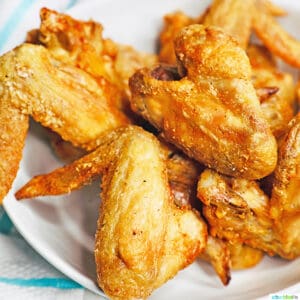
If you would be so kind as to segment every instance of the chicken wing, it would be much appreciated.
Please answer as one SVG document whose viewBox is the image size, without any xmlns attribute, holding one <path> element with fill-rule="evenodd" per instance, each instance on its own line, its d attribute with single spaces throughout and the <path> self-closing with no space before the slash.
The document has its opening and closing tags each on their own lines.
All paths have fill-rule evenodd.
<svg viewBox="0 0 300 300">
<path fill-rule="evenodd" d="M 73 65 L 87 72 L 104 83 L 105 92 L 109 94 L 113 93 L 113 97 L 109 97 L 113 105 L 125 113 L 129 113 L 129 104 L 128 100 L 129 94 L 128 79 L 137 69 L 154 64 L 157 60 L 157 55 L 149 54 L 139 52 L 130 46 L 118 44 L 109 39 L 104 39 L 102 34 L 103 28 L 101 24 L 93 21 L 85 21 L 77 20 L 68 15 L 56 12 L 47 8 L 42 8 L 40 12 L 41 23 L 38 36 L 38 42 L 45 46 L 55 58 Z"/>
<path fill-rule="evenodd" d="M 173 41 L 180 30 L 184 27 L 195 23 L 195 20 L 185 14 L 181 11 L 176 11 L 176 12 L 168 14 L 164 16 L 164 25 L 160 33 L 159 38 L 159 51 L 158 56 L 160 62 L 171 64 L 176 64 L 176 58 L 174 49 L 174 45 Z"/>
<path fill-rule="evenodd" d="M 249 57 L 253 72 L 252 79 L 253 84 L 259 96 L 263 113 L 266 118 L 275 137 L 278 138 L 286 132 L 289 122 L 293 117 L 295 113 L 295 101 L 296 97 L 295 84 L 292 76 L 288 73 L 279 71 L 277 67 L 274 59 L 271 54 L 265 47 L 257 45 L 252 45 L 246 50 Z"/>
<path fill-rule="evenodd" d="M 293 66 L 298 67 L 300 66 L 300 42 L 293 37 L 287 32 L 283 28 L 268 11 L 261 9 L 256 8 L 253 16 L 253 20 L 252 24 L 255 32 L 259 38 L 268 49 L 287 63 Z"/>
<path fill-rule="evenodd" d="M 98 136 L 105 131 L 130 123 L 129 119 L 119 111 L 110 105 L 110 101 L 99 82 L 83 71 L 70 65 L 62 63 L 53 58 L 43 46 L 24 44 L 0 57 L 0 84 L 2 93 L 1 108 L 1 125 L 2 133 L 0 137 L 1 151 L 1 190 L 1 201 L 9 189 L 15 176 L 20 159 L 28 126 L 28 119 L 29 115 L 46 127 L 50 128 L 72 144 L 89 150 L 95 148 Z"/>
<path fill-rule="evenodd" d="M 277 159 L 277 147 L 275 139 L 262 113 L 256 93 L 251 82 L 251 68 L 246 54 L 236 43 L 232 38 L 217 28 L 205 27 L 201 25 L 190 25 L 182 30 L 175 41 L 175 49 L 179 61 L 178 69 L 161 65 L 149 69 L 145 68 L 137 72 L 131 77 L 129 82 L 132 93 L 131 103 L 134 110 L 163 132 L 165 138 L 177 146 L 192 158 L 225 174 L 253 179 L 264 177 L 274 170 Z"/>
<path fill-rule="evenodd" d="M 280 143 L 278 164 L 274 173 L 271 194 L 271 199 L 262 191 L 256 182 L 226 177 L 209 170 L 204 171 L 201 175 L 198 185 L 198 197 L 204 204 L 203 212 L 211 227 L 211 234 L 229 240 L 242 242 L 259 249 L 263 250 L 271 255 L 277 254 L 286 259 L 292 259 L 300 255 L 299 222 L 300 217 L 298 189 L 299 187 L 298 169 L 300 154 L 300 136 L 299 132 L 300 116 L 298 115 L 289 123 L 289 129 L 285 137 Z"/>
<path fill-rule="evenodd" d="M 239 44 L 242 48 L 246 49 L 248 44 L 251 32 L 254 4 L 254 0 L 238 1 L 240 0 L 214 0 L 210 6 L 209 9 L 202 22 L 203 25 L 208 26 L 216 26 L 222 28 L 223 31 L 232 36 L 237 40 Z"/>
<path fill-rule="evenodd" d="M 19 168 L 19 162 L 21 161 L 23 149 L 27 132 L 29 125 L 29 118 L 12 105 L 9 92 L 6 89 L 0 88 L 1 93 L 0 108 L 0 204 L 10 189 Z M 3 74 L 0 73 L 0 81 L 2 78 L 1 78 Z"/>
<path fill-rule="evenodd" d="M 206 225 L 199 215 L 193 210 L 176 207 L 168 182 L 166 167 L 166 158 L 159 143 L 155 137 L 138 127 L 128 126 L 111 132 L 104 136 L 98 148 L 93 152 L 64 168 L 59 169 L 45 176 L 36 177 L 35 184 L 30 187 L 45 185 L 47 193 L 54 194 L 64 193 L 81 185 L 91 174 L 102 173 L 101 196 L 101 204 L 96 237 L 95 255 L 99 285 L 110 298 L 118 299 L 146 298 L 158 287 L 171 278 L 181 269 L 194 261 L 205 248 L 207 236 Z M 19 191 L 15 196 L 19 198 L 23 195 Z M 56 183 L 56 187 L 52 189 L 53 179 Z"/>
</svg>

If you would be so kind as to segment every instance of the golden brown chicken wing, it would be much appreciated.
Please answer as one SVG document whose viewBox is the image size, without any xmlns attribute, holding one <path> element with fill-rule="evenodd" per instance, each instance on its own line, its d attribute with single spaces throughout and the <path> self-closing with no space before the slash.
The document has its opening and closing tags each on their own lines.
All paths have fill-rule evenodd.
<svg viewBox="0 0 300 300">
<path fill-rule="evenodd" d="M 289 73 L 278 71 L 275 60 L 269 51 L 264 46 L 252 45 L 247 48 L 247 53 L 249 57 L 253 72 L 252 77 L 252 81 L 255 88 L 260 99 L 262 111 L 268 122 L 272 131 L 276 138 L 278 138 L 286 132 L 289 122 L 293 117 L 295 113 L 295 93 L 296 95 L 294 79 Z"/>
<path fill-rule="evenodd" d="M 51 56 L 47 49 L 42 46 L 28 44 L 24 44 L 0 57 L 0 83 L 2 94 L 1 109 L 1 128 L 3 132 L 0 137 L 1 151 L 1 173 L 0 177 L 2 189 L 0 202 L 9 189 L 14 178 L 20 161 L 28 125 L 28 116 L 30 115 L 44 126 L 50 128 L 72 144 L 89 150 L 94 148 L 97 144 L 97 137 L 104 132 L 129 123 L 129 119 L 122 113 L 110 105 L 110 100 L 99 82 L 82 70 L 67 64 L 62 63 Z"/>
<path fill-rule="evenodd" d="M 27 132 L 29 125 L 29 118 L 12 105 L 10 95 L 8 91 L 0 88 L 1 92 L 0 99 L 0 206 L 2 201 L 10 189 L 19 168 L 19 162 L 21 161 L 23 149 Z M 1 75 L 4 75 L 0 73 L 0 81 L 3 79 Z"/>
<path fill-rule="evenodd" d="M 143 53 L 139 52 L 130 46 L 118 44 L 109 39 L 104 39 L 102 35 L 103 29 L 102 25 L 94 21 L 84 21 L 75 19 L 68 15 L 60 13 L 43 7 L 40 12 L 41 23 L 38 36 L 38 42 L 44 45 L 56 59 L 72 64 L 81 69 L 87 72 L 102 83 L 102 89 L 105 89 L 105 93 L 113 96 L 108 96 L 113 106 L 130 115 L 128 98 L 129 96 L 128 79 L 137 69 L 154 64 L 157 60 L 156 55 Z"/>
<path fill-rule="evenodd" d="M 130 80 L 130 87 L 132 92 L 131 103 L 134 110 L 148 120 L 157 128 L 163 132 L 165 138 L 177 146 L 192 158 L 225 174 L 247 178 L 261 178 L 272 172 L 275 166 L 277 158 L 277 147 L 276 142 L 262 113 L 256 93 L 251 82 L 251 68 L 246 54 L 236 43 L 232 38 L 217 28 L 205 27 L 201 25 L 190 25 L 182 30 L 175 41 L 176 54 L 179 60 L 178 71 L 174 67 L 158 66 L 148 69 L 143 69 L 135 73 Z"/>
<path fill-rule="evenodd" d="M 207 170 L 202 173 L 198 185 L 198 196 L 204 204 L 203 212 L 211 227 L 211 234 L 232 241 L 237 241 L 248 244 L 249 246 L 263 250 L 272 255 L 277 254 L 287 259 L 292 259 L 300 255 L 299 214 L 300 216 L 298 189 L 299 185 L 298 170 L 300 153 L 299 132 L 300 119 L 298 114 L 289 125 L 290 128 L 285 137 L 280 143 L 278 164 L 274 173 L 271 195 L 271 199 L 262 191 L 256 182 L 239 179 L 235 179 L 223 176 L 211 170 Z"/>
<path fill-rule="evenodd" d="M 190 209 L 179 208 L 175 205 L 173 197 L 169 187 L 166 169 L 166 158 L 159 143 L 155 137 L 140 128 L 133 126 L 128 126 L 111 132 L 104 136 L 99 147 L 94 151 L 75 162 L 48 175 L 36 177 L 31 183 L 31 188 L 27 189 L 33 195 L 42 194 L 36 189 L 47 191 L 47 194 L 56 194 L 68 192 L 86 182 L 93 174 L 102 173 L 101 205 L 96 238 L 95 255 L 97 268 L 98 282 L 108 296 L 114 299 L 122 299 L 145 298 L 150 295 L 152 291 L 171 278 L 180 270 L 195 260 L 205 248 L 207 235 L 205 223 L 195 211 Z M 22 197 L 22 192 L 17 192 L 16 198 Z"/>
<path fill-rule="evenodd" d="M 216 26 L 222 28 L 222 30 L 236 39 L 241 47 L 245 49 L 248 45 L 249 40 L 251 32 L 253 14 L 254 4 L 254 0 L 238 1 L 240 0 L 214 0 L 210 6 L 201 23 L 206 26 Z"/>
<path fill-rule="evenodd" d="M 184 27 L 195 23 L 195 20 L 185 14 L 181 11 L 176 11 L 176 12 L 168 14 L 164 16 L 164 25 L 160 33 L 159 38 L 159 54 L 158 52 L 159 61 L 164 63 L 171 64 L 176 64 L 176 59 L 174 47 L 174 40 L 179 31 Z"/>
<path fill-rule="evenodd" d="M 255 12 L 253 15 L 253 20 L 252 24 L 255 32 L 259 38 L 268 49 L 273 53 L 282 59 L 287 63 L 293 66 L 298 67 L 300 66 L 300 42 L 293 37 L 287 32 L 284 29 L 267 10 L 255 8 Z"/>
</svg>

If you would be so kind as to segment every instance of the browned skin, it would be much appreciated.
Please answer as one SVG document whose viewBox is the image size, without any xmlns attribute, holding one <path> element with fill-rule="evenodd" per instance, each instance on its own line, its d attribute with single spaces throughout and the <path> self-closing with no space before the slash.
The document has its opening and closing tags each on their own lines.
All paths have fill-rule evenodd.
<svg viewBox="0 0 300 300">
<path fill-rule="evenodd" d="M 174 276 L 181 269 L 193 262 L 205 248 L 207 236 L 206 225 L 197 213 L 190 209 L 179 208 L 175 205 L 173 197 L 169 187 L 166 166 L 166 158 L 160 144 L 154 136 L 138 127 L 128 126 L 111 132 L 103 137 L 102 142 L 95 151 L 67 166 L 59 169 L 47 175 L 37 177 L 31 181 L 31 189 L 27 187 L 27 191 L 33 195 L 41 194 L 41 189 L 51 195 L 65 193 L 80 186 L 96 174 L 102 173 L 101 196 L 101 203 L 96 240 L 95 252 L 98 280 L 99 285 L 111 299 L 131 299 L 148 297 L 152 291 Z M 16 194 L 17 199 L 23 196 L 21 191 Z"/>
<path fill-rule="evenodd" d="M 284 29 L 272 16 L 268 11 L 261 9 L 255 9 L 253 24 L 253 28 L 255 32 L 259 38 L 268 49 L 287 63 L 291 65 L 296 67 L 300 67 L 300 42 L 293 37 L 287 32 Z"/>
<path fill-rule="evenodd" d="M 105 165 L 104 160 L 109 161 L 106 154 L 104 145 L 110 144 L 113 136 L 111 133 L 108 137 L 103 137 L 102 141 L 103 145 L 91 153 L 67 166 L 56 170 L 48 174 L 36 176 L 16 193 L 16 199 L 30 198 L 47 195 L 56 195 L 64 193 L 69 193 L 71 190 L 80 188 L 82 185 L 90 183 L 92 179 L 104 172 Z M 196 187 L 199 175 L 203 168 L 193 160 L 189 159 L 180 153 L 177 149 L 166 144 L 162 143 L 163 148 L 161 150 L 166 157 L 167 173 L 170 187 L 175 204 L 183 209 L 190 209 L 195 205 Z M 210 262 L 223 283 L 227 285 L 231 279 L 230 268 L 246 268 L 254 265 L 259 262 L 261 255 L 259 250 L 253 249 L 239 243 L 231 244 L 208 235 L 208 241 L 204 251 L 199 257 Z M 117 135 L 113 137 L 116 139 Z"/>
<path fill-rule="evenodd" d="M 232 270 L 240 270 L 249 268 L 253 267 L 259 263 L 262 259 L 264 256 L 264 252 L 258 249 L 253 248 L 241 243 L 236 243 L 226 242 L 226 244 L 228 248 L 230 253 L 230 257 L 231 265 Z"/>
<path fill-rule="evenodd" d="M 267 12 L 271 15 L 277 17 L 285 16 L 287 15 L 287 11 L 282 8 L 283 7 L 278 6 L 270 1 L 271 0 L 256 0 L 256 5 L 258 9 L 263 10 Z"/>
<path fill-rule="evenodd" d="M 290 252 L 296 255 L 300 255 L 300 234 L 299 230 L 300 202 L 299 192 L 300 182 L 299 172 L 300 158 L 300 115 L 298 114 L 289 124 L 290 129 L 281 143 L 279 150 L 279 157 L 278 164 L 274 173 L 273 188 L 271 198 L 271 215 L 275 222 L 275 228 L 278 231 L 283 242 L 283 247 L 285 252 Z"/>
<path fill-rule="evenodd" d="M 300 118 L 298 114 L 289 125 L 289 129 L 285 137 L 280 143 L 278 164 L 275 170 L 273 178 L 273 187 L 271 193 L 271 199 L 268 198 L 254 181 L 243 182 L 239 179 L 229 179 L 210 170 L 203 171 L 198 186 L 198 197 L 205 205 L 203 211 L 211 227 L 211 233 L 221 238 L 225 238 L 229 240 L 243 242 L 255 248 L 263 250 L 272 255 L 277 254 L 287 259 L 294 259 L 300 255 L 299 211 L 300 203 L 298 194 L 299 186 L 299 181 L 298 170 L 300 155 Z M 249 187 L 243 190 L 243 186 Z"/>
<path fill-rule="evenodd" d="M 29 124 L 29 118 L 22 113 L 12 105 L 10 95 L 8 91 L 4 89 L 1 89 L 0 102 L 0 171 L 0 204 L 10 189 L 19 168 L 19 162 L 21 161 L 24 144 Z M 0 73 L 0 82 L 5 75 Z"/>
<path fill-rule="evenodd" d="M 231 279 L 231 254 L 228 245 L 228 243 L 210 235 L 208 235 L 207 244 L 204 252 L 201 254 L 200 258 L 211 263 L 215 271 L 218 275 L 224 285 L 228 285 Z"/>
<path fill-rule="evenodd" d="M 246 0 L 242 1 L 238 0 L 214 0 L 210 6 L 207 13 L 201 23 L 206 26 L 214 26 L 222 28 L 222 30 L 236 39 L 241 47 L 245 49 L 248 44 L 251 32 L 252 21 L 254 5 L 254 0 Z"/>
<path fill-rule="evenodd" d="M 110 105 L 109 100 L 101 87 L 95 79 L 85 72 L 70 65 L 62 63 L 51 56 L 47 49 L 41 46 L 27 44 L 23 44 L 4 55 L 0 58 L 2 63 L 5 62 L 5 68 L 2 68 L 1 73 L 6 75 L 1 84 L 3 88 L 7 90 L 12 104 L 24 114 L 30 115 L 44 126 L 50 128 L 62 136 L 62 138 L 73 143 L 76 146 L 80 146 L 87 149 L 95 148 L 95 139 L 102 133 L 125 124 L 129 122 L 125 115 L 122 114 Z"/>
<path fill-rule="evenodd" d="M 57 59 L 72 64 L 90 74 L 101 82 L 106 93 L 112 95 L 108 97 L 111 101 L 112 105 L 124 112 L 130 114 L 128 98 L 129 96 L 128 79 L 136 70 L 144 66 L 149 66 L 155 63 L 158 59 L 155 55 L 137 52 L 132 46 L 120 45 L 109 39 L 104 39 L 102 35 L 103 28 L 101 24 L 93 21 L 85 21 L 77 20 L 67 15 L 43 7 L 40 12 L 41 22 L 38 38 L 38 42 L 43 44 L 52 54 Z"/>
<path fill-rule="evenodd" d="M 111 105 L 106 93 L 99 82 L 82 70 L 54 59 L 43 46 L 24 44 L 0 57 L 0 84 L 2 93 L 0 118 L 2 132 L 0 136 L 1 152 L 0 183 L 1 187 L 0 202 L 9 190 L 16 174 L 23 149 L 24 141 L 28 126 L 28 116 L 30 115 L 37 121 L 56 132 L 64 139 L 71 142 L 74 146 L 79 146 L 88 150 L 95 148 L 97 144 L 97 137 L 104 132 L 129 123 L 129 119 L 123 114 Z"/>
<path fill-rule="evenodd" d="M 164 24 L 159 36 L 159 51 L 158 56 L 160 62 L 171 64 L 176 64 L 176 57 L 174 49 L 174 40 L 179 31 L 184 27 L 189 25 L 195 23 L 195 20 L 185 14 L 181 11 L 176 11 L 176 12 L 168 14 L 164 16 Z"/>
<path fill-rule="evenodd" d="M 163 66 L 157 66 L 151 69 L 143 69 L 135 73 L 131 78 L 129 83 L 132 94 L 131 103 L 134 110 L 163 132 L 165 138 L 173 143 L 192 158 L 225 174 L 251 179 L 262 178 L 274 170 L 277 159 L 277 147 L 275 139 L 262 113 L 256 93 L 251 82 L 251 68 L 246 54 L 231 37 L 216 28 L 199 25 L 190 25 L 182 30 L 175 41 L 175 48 L 179 62 L 178 66 L 181 79 L 175 69 Z M 161 74 L 168 74 L 165 79 Z"/>
<path fill-rule="evenodd" d="M 247 50 L 248 57 L 249 57 L 253 72 L 252 78 L 253 84 L 256 90 L 260 100 L 263 113 L 266 118 L 275 137 L 278 138 L 282 136 L 287 130 L 289 121 L 292 119 L 295 113 L 295 84 L 291 74 L 284 72 L 280 72 L 277 67 L 274 59 L 269 51 L 264 46 L 254 45 L 250 45 Z"/>
<path fill-rule="evenodd" d="M 211 170 L 207 169 L 201 175 L 198 185 L 198 198 L 203 202 L 203 213 L 210 226 L 210 233 L 214 236 L 225 239 L 233 243 L 244 243 L 254 248 L 260 249 L 271 255 L 277 253 L 283 255 L 279 239 L 273 231 L 273 223 L 270 217 L 269 210 L 269 199 L 260 189 L 256 182 L 243 179 L 237 179 L 221 175 Z"/>
</svg>

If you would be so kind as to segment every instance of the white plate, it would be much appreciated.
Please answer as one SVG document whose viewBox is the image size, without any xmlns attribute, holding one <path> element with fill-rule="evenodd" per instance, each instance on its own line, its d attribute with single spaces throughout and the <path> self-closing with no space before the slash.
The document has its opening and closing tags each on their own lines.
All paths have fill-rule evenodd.
<svg viewBox="0 0 300 300">
<path fill-rule="evenodd" d="M 36 174 L 45 173 L 59 166 L 60 162 L 55 158 L 43 136 L 39 127 L 33 124 L 28 135 L 24 155 L 18 174 L 11 191 L 4 201 L 4 207 L 15 225 L 27 241 L 45 258 L 58 269 L 85 287 L 95 292 L 103 295 L 95 283 L 95 269 L 93 253 L 95 228 L 99 203 L 99 182 L 97 181 L 92 185 L 81 190 L 61 197 L 47 197 L 29 201 L 17 202 L 13 195 L 15 191 Z M 252 299 L 265 296 L 296 284 L 292 290 L 294 294 L 300 292 L 300 285 L 296 285 L 300 279 L 300 259 L 289 262 L 276 258 L 266 257 L 259 265 L 251 269 L 233 272 L 231 282 L 228 287 L 224 287 L 209 264 L 199 261 L 182 271 L 173 279 L 154 292 L 150 299 L 181 299 L 187 296 L 189 300 L 202 298 L 205 294 L 205 299 Z M 69 13 L 75 17 L 85 19 L 92 18 L 104 24 L 104 34 L 119 42 L 132 45 L 141 50 L 148 51 L 154 51 L 158 31 L 161 25 L 163 15 L 179 8 L 184 9 L 188 14 L 196 16 L 206 7 L 209 1 L 181 0 L 154 0 L 150 1 L 142 0 L 104 0 L 100 1 L 90 1 L 76 6 Z M 300 7 L 299 1 L 275 1 L 290 11 L 290 16 L 282 21 L 289 31 L 296 35 L 296 31 L 300 26 L 299 14 Z"/>
</svg>

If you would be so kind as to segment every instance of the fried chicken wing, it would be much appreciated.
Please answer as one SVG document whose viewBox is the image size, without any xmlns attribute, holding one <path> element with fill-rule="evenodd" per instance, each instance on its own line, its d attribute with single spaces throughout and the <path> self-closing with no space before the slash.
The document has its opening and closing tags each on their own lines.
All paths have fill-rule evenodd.
<svg viewBox="0 0 300 300">
<path fill-rule="evenodd" d="M 5 62 L 5 67 L 1 71 L 3 79 L 1 82 L 2 87 L 8 91 L 11 103 L 24 114 L 28 115 L 32 115 L 35 120 L 50 128 L 61 135 L 65 140 L 70 141 L 76 146 L 80 146 L 89 149 L 95 147 L 95 140 L 104 131 L 109 130 L 128 123 L 128 119 L 118 111 L 109 105 L 109 101 L 97 81 L 86 73 L 77 68 L 62 63 L 54 59 L 43 46 L 24 44 L 1 57 L 1 63 Z"/>
<path fill-rule="evenodd" d="M 8 91 L 1 88 L 0 113 L 0 206 L 2 201 L 10 189 L 19 168 L 19 162 L 21 161 L 23 149 L 27 132 L 29 125 L 29 118 L 12 105 L 10 96 Z M 1 68 L 5 68 L 5 61 L 1 66 Z M 2 80 L 2 74 L 0 72 L 0 80 Z"/>
<path fill-rule="evenodd" d="M 215 237 L 209 235 L 207 240 L 207 244 L 205 250 L 201 255 L 201 259 L 205 260 L 210 262 L 224 285 L 228 285 L 231 279 L 231 258 L 229 249 L 227 243 Z"/>
<path fill-rule="evenodd" d="M 256 182 L 243 179 L 227 177 L 219 174 L 212 170 L 207 169 L 201 175 L 198 185 L 198 198 L 203 202 L 203 213 L 210 226 L 210 233 L 214 236 L 225 239 L 232 242 L 245 243 L 251 247 L 260 249 L 272 255 L 280 252 L 280 243 L 273 231 L 273 223 L 269 215 L 269 199 L 260 189 Z"/>
<path fill-rule="evenodd" d="M 252 80 L 254 86 L 260 99 L 262 111 L 268 122 L 272 131 L 276 138 L 278 138 L 287 131 L 289 121 L 293 118 L 295 109 L 295 84 L 292 76 L 288 73 L 279 71 L 277 67 L 274 59 L 267 49 L 265 47 L 257 45 L 251 45 L 247 50 L 247 51 L 253 71 Z"/>
<path fill-rule="evenodd" d="M 278 164 L 274 173 L 271 194 L 271 199 L 262 191 L 256 182 L 252 181 L 241 181 L 241 179 L 234 179 L 220 175 L 211 170 L 207 170 L 202 173 L 198 185 L 198 196 L 204 204 L 203 212 L 211 227 L 211 234 L 226 239 L 245 243 L 252 247 L 260 249 L 272 255 L 277 254 L 286 259 L 294 259 L 300 255 L 299 222 L 299 203 L 298 188 L 299 184 L 298 173 L 298 169 L 300 153 L 299 134 L 299 122 L 300 118 L 298 114 L 289 124 L 289 129 L 284 139 L 280 142 Z"/>
<path fill-rule="evenodd" d="M 300 179 L 299 175 L 300 155 L 300 115 L 298 114 L 289 124 L 290 129 L 281 143 L 279 150 L 279 158 L 277 166 L 274 173 L 273 186 L 271 200 L 271 208 L 270 212 L 272 217 L 275 221 L 275 229 L 280 235 L 283 245 L 284 251 L 293 253 L 300 254 L 300 234 L 299 230 L 300 208 L 300 199 L 299 195 Z"/>
<path fill-rule="evenodd" d="M 160 33 L 159 38 L 159 51 L 158 56 L 160 62 L 171 64 L 176 64 L 176 58 L 174 48 L 174 40 L 176 36 L 182 28 L 191 24 L 195 24 L 195 20 L 185 14 L 181 11 L 176 11 L 176 12 L 168 14 L 164 16 L 164 25 Z"/>
<path fill-rule="evenodd" d="M 256 5 L 258 9 L 266 11 L 271 15 L 277 17 L 285 16 L 287 15 L 287 11 L 282 8 L 283 7 L 278 6 L 272 2 L 268 0 L 256 0 Z"/>
<path fill-rule="evenodd" d="M 252 24 L 255 32 L 259 38 L 268 49 L 273 53 L 282 59 L 287 63 L 293 66 L 298 67 L 300 66 L 300 42 L 293 37 L 287 32 L 283 28 L 268 12 L 262 9 L 256 8 L 253 16 L 253 20 Z"/>
<path fill-rule="evenodd" d="M 64 168 L 59 169 L 48 175 L 37 177 L 33 186 L 38 188 L 42 185 L 51 194 L 65 193 L 79 186 L 93 174 L 102 173 L 101 196 L 101 204 L 96 237 L 95 254 L 97 268 L 98 282 L 108 296 L 114 299 L 121 299 L 146 298 L 159 286 L 174 276 L 178 271 L 194 261 L 205 248 L 207 236 L 206 225 L 199 215 L 193 210 L 180 208 L 176 206 L 168 184 L 168 179 L 166 169 L 166 159 L 158 141 L 154 136 L 138 127 L 128 126 L 111 132 L 103 137 L 101 145 L 93 152 Z M 15 197 L 19 198 L 23 194 L 18 192 Z M 55 180 L 56 188 L 51 188 Z M 36 190 L 31 195 L 36 195 Z"/>
<path fill-rule="evenodd" d="M 104 39 L 102 35 L 103 29 L 102 24 L 92 21 L 83 21 L 74 19 L 68 15 L 56 12 L 47 8 L 42 8 L 40 12 L 41 23 L 38 36 L 38 42 L 45 46 L 55 58 L 73 65 L 87 72 L 102 81 L 105 88 L 105 92 L 109 95 L 113 94 L 112 97 L 108 96 L 111 100 L 113 105 L 124 113 L 128 113 L 129 105 L 128 98 L 130 94 L 128 86 L 128 79 L 137 69 L 154 64 L 157 60 L 157 55 L 149 54 L 139 52 L 130 46 L 118 44 L 109 39 Z"/>
<path fill-rule="evenodd" d="M 2 94 L 1 107 L 1 115 L 2 133 L 0 137 L 1 151 L 1 191 L 1 201 L 10 188 L 17 171 L 28 126 L 28 115 L 32 116 L 36 121 L 58 133 L 64 140 L 69 141 L 75 146 L 79 146 L 88 150 L 95 148 L 97 144 L 97 137 L 106 131 L 130 123 L 129 119 L 122 113 L 112 106 L 101 84 L 87 73 L 77 68 L 54 59 L 46 49 L 42 46 L 27 44 L 23 44 L 0 57 L 0 82 Z"/>
<path fill-rule="evenodd" d="M 253 12 L 254 6 L 254 1 L 252 0 L 241 1 L 237 0 L 214 0 L 210 6 L 202 22 L 203 25 L 208 26 L 216 26 L 222 28 L 223 31 L 232 36 L 237 40 L 239 44 L 242 48 L 246 49 L 248 44 L 251 32 Z"/>
<path fill-rule="evenodd" d="M 230 255 L 231 267 L 234 270 L 238 270 L 250 268 L 258 264 L 262 259 L 264 255 L 264 252 L 258 249 L 253 248 L 241 243 L 235 243 L 227 242 L 226 244 L 229 250 Z"/>
<path fill-rule="evenodd" d="M 178 69 L 161 65 L 149 69 L 145 68 L 135 73 L 131 78 L 129 83 L 132 92 L 131 103 L 134 110 L 163 132 L 165 138 L 174 144 L 191 157 L 225 174 L 247 178 L 261 178 L 272 172 L 276 164 L 277 156 L 277 147 L 276 142 L 262 113 L 255 91 L 251 82 L 251 68 L 246 54 L 236 43 L 232 38 L 217 28 L 205 27 L 201 25 L 190 25 L 182 30 L 175 41 L 175 49 L 179 62 Z"/>
</svg>

